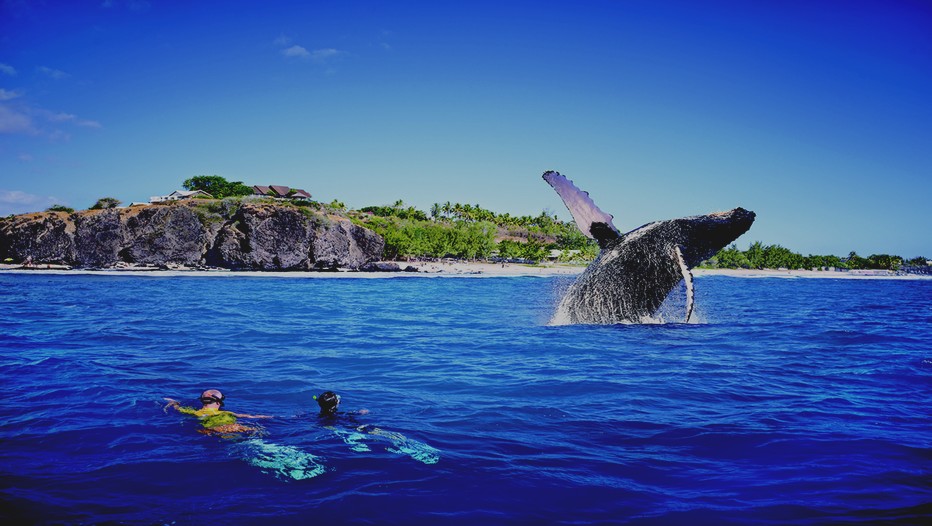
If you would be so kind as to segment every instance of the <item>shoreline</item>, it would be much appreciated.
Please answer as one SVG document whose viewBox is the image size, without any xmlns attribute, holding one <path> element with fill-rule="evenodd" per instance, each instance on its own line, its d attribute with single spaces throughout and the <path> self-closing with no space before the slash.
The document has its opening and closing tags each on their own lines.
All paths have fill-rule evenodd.
<svg viewBox="0 0 932 526">
<path fill-rule="evenodd" d="M 897 274 L 890 271 L 874 270 L 824 271 L 803 270 L 743 269 L 708 269 L 696 268 L 692 270 L 694 277 L 719 276 L 742 278 L 773 278 L 782 279 L 791 278 L 814 279 L 878 279 L 901 280 L 932 280 L 932 275 L 908 274 Z"/>
<path fill-rule="evenodd" d="M 153 268 L 95 269 L 71 269 L 60 266 L 24 268 L 20 265 L 0 264 L 0 274 L 36 274 L 173 277 L 182 276 L 323 278 L 381 278 L 404 277 L 529 277 L 574 276 L 581 274 L 587 267 L 580 265 L 556 264 L 533 265 L 514 263 L 498 263 L 455 261 L 426 262 L 422 261 L 411 262 L 395 261 L 402 268 L 409 266 L 416 268 L 418 272 L 364 272 L 344 270 L 332 272 L 322 271 L 263 271 L 201 270 L 187 269 L 165 270 Z M 932 280 L 932 275 L 903 274 L 899 275 L 884 271 L 844 271 L 783 270 L 707 269 L 696 268 L 691 270 L 695 278 L 718 276 L 738 278 L 866 279 L 913 280 Z"/>
</svg>

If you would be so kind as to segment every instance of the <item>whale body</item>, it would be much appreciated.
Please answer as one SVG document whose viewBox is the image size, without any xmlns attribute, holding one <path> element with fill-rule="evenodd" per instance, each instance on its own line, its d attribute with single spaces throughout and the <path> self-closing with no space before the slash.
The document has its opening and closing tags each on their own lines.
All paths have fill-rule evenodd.
<svg viewBox="0 0 932 526">
<path fill-rule="evenodd" d="M 548 171 L 542 176 L 560 195 L 583 234 L 599 242 L 601 250 L 597 257 L 566 291 L 554 317 L 554 323 L 591 324 L 642 323 L 653 321 L 666 296 L 684 279 L 686 284 L 686 322 L 691 318 L 694 298 L 691 268 L 710 257 L 747 231 L 755 219 L 755 213 L 739 207 L 729 211 L 649 223 L 622 235 L 612 224 L 613 217 L 598 209 L 587 194 L 558 172 Z"/>
</svg>

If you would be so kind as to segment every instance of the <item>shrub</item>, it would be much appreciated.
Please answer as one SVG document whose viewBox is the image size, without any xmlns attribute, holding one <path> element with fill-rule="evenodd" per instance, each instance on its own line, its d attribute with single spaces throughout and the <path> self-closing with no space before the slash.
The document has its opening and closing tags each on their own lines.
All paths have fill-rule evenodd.
<svg viewBox="0 0 932 526">
<path fill-rule="evenodd" d="M 121 201 L 115 198 L 111 197 L 105 197 L 98 199 L 96 203 L 90 208 L 91 210 L 108 209 L 115 208 L 119 207 L 122 203 Z"/>
</svg>

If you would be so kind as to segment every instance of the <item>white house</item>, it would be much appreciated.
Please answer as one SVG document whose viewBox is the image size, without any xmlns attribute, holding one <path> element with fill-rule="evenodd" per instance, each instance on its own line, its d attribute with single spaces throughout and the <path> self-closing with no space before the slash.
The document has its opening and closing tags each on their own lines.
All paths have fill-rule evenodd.
<svg viewBox="0 0 932 526">
<path fill-rule="evenodd" d="M 163 196 L 151 196 L 149 202 L 152 203 L 156 203 L 194 198 L 201 198 L 212 199 L 213 197 L 208 193 L 201 190 L 186 191 L 180 190 L 176 190 L 170 194 Z"/>
</svg>

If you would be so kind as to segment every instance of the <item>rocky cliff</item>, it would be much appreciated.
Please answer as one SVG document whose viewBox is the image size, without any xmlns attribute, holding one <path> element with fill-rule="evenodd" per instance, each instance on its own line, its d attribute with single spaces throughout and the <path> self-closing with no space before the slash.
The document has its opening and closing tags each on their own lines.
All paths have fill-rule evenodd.
<svg viewBox="0 0 932 526">
<path fill-rule="evenodd" d="M 86 268 L 105 268 L 120 264 L 153 265 L 213 266 L 239 270 L 325 270 L 339 268 L 356 269 L 365 264 L 380 259 L 384 245 L 383 239 L 374 232 L 354 224 L 344 217 L 309 208 L 285 204 L 225 201 L 191 201 L 117 209 L 80 211 L 75 213 L 49 212 L 19 215 L 0 219 L 0 260 L 10 258 L 18 263 L 30 257 L 34 263 L 54 263 Z"/>
</svg>

